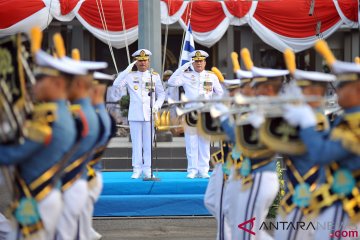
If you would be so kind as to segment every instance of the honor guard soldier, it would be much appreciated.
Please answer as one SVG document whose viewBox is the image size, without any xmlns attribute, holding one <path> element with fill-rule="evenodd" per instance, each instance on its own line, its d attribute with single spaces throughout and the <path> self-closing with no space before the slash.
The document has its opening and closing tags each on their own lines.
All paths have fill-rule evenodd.
<svg viewBox="0 0 360 240">
<path fill-rule="evenodd" d="M 238 224 L 253 218 L 254 229 L 259 229 L 261 224 L 265 219 L 269 209 L 279 189 L 279 184 L 276 171 L 275 152 L 270 149 L 261 143 L 259 137 L 259 129 L 265 119 L 260 112 L 250 112 L 235 128 L 228 118 L 222 118 L 222 127 L 232 141 L 241 152 L 241 165 L 237 172 L 237 177 L 241 179 L 242 184 L 239 186 L 239 181 L 236 181 L 237 178 L 230 179 L 225 194 L 225 213 L 229 218 L 232 229 L 232 235 L 233 239 L 248 239 L 249 233 L 238 228 Z M 242 57 L 247 69 L 252 71 L 252 75 L 251 85 L 256 96 L 267 96 L 272 97 L 277 96 L 280 92 L 284 78 L 289 73 L 287 70 L 265 69 L 254 67 L 248 50 L 244 48 L 241 52 Z M 256 232 L 256 237 L 260 239 L 269 239 L 270 237 L 265 231 Z"/>
<path fill-rule="evenodd" d="M 27 133 L 23 144 L 13 145 L 0 145 L 0 164 L 15 165 L 15 197 L 13 205 L 13 214 L 24 237 L 28 237 L 35 233 L 36 239 L 54 239 L 55 230 L 62 210 L 62 197 L 58 185 L 59 176 L 61 169 L 62 159 L 74 143 L 76 135 L 75 123 L 68 109 L 66 99 L 68 86 L 72 75 L 86 73 L 86 69 L 74 68 L 70 64 L 65 64 L 49 55 L 40 49 L 42 36 L 40 28 L 36 28 L 32 30 L 32 40 L 31 38 L 32 52 L 37 66 L 35 70 L 36 78 L 36 82 L 33 93 L 36 101 L 43 102 L 35 107 L 31 121 L 27 122 L 25 129 Z M 37 232 L 37 230 L 44 228 L 44 232 Z M 17 239 L 23 238 L 18 234 Z"/>
<path fill-rule="evenodd" d="M 151 116 L 150 115 L 157 112 L 161 107 L 165 98 L 165 93 L 158 73 L 149 70 L 151 52 L 146 49 L 140 49 L 133 53 L 132 55 L 136 60 L 116 78 L 113 85 L 123 89 L 126 85 L 130 96 L 130 102 L 128 118 L 132 143 L 132 161 L 133 173 L 131 178 L 136 179 L 140 177 L 143 173 L 145 178 L 151 178 L 151 152 L 153 137 L 151 134 L 151 127 L 154 128 L 153 123 L 150 123 Z M 138 70 L 135 72 L 130 72 L 135 63 Z M 151 98 L 153 101 L 152 106 L 153 113 L 151 113 L 150 104 Z"/>
<path fill-rule="evenodd" d="M 239 157 L 235 148 L 231 142 L 225 140 L 221 142 L 221 149 L 213 154 L 212 158 L 214 161 L 214 169 L 210 177 L 204 199 L 205 205 L 209 211 L 217 220 L 217 239 L 232 240 L 231 229 L 228 218 L 224 213 L 225 198 L 225 194 L 230 173 L 233 166 Z M 236 74 L 238 79 L 230 80 L 224 80 L 224 84 L 227 86 L 228 94 L 231 98 L 238 92 L 243 90 L 245 86 L 249 84 L 253 74 L 249 71 L 241 71 L 236 52 L 235 60 L 233 57 L 234 71 Z M 216 108 L 214 105 L 210 111 L 213 118 L 222 118 L 223 112 L 224 111 L 228 112 L 229 108 L 219 102 Z M 246 94 L 250 92 L 246 91 L 243 93 Z"/>
<path fill-rule="evenodd" d="M 97 142 L 99 135 L 99 119 L 91 103 L 90 94 L 92 83 L 92 74 L 80 74 L 74 76 L 68 89 L 68 99 L 71 103 L 71 110 L 81 118 L 81 138 L 77 144 L 76 149 L 66 164 L 63 172 L 61 188 L 63 192 L 64 208 L 57 228 L 56 239 L 75 239 L 77 235 L 82 240 L 86 234 L 86 230 L 83 226 L 79 226 L 79 218 L 82 210 L 88 199 L 88 190 L 86 168 L 87 160 L 92 154 Z M 61 35 L 58 33 L 54 35 L 54 43 L 59 60 L 65 64 L 71 64 L 74 69 L 86 69 L 86 72 L 107 67 L 107 63 L 103 62 L 93 62 L 77 61 L 70 58 L 65 55 L 65 47 Z"/>
<path fill-rule="evenodd" d="M 277 222 L 286 222 L 290 223 L 303 222 L 305 223 L 309 221 L 311 213 L 309 207 L 312 193 L 315 189 L 319 180 L 324 173 L 322 166 L 309 164 L 309 154 L 299 135 L 299 129 L 291 126 L 281 117 L 266 118 L 266 120 L 260 134 L 263 143 L 283 156 L 286 167 L 287 183 L 286 194 L 281 200 L 279 213 L 277 217 Z M 288 48 L 284 53 L 286 62 L 289 70 L 296 84 L 301 89 L 302 95 L 319 99 L 308 102 L 316 116 L 317 123 L 316 128 L 317 132 L 324 137 L 328 135 L 329 123 L 325 114 L 321 106 L 327 90 L 328 85 L 336 80 L 335 75 L 317 72 L 304 71 L 296 69 L 295 54 Z M 278 228 L 275 232 L 275 239 L 284 240 L 292 239 L 296 240 L 309 239 L 314 239 L 312 229 L 288 229 Z"/>
<path fill-rule="evenodd" d="M 210 71 L 205 71 L 206 59 L 209 55 L 205 51 L 199 50 L 195 50 L 190 54 L 192 61 L 185 64 L 174 72 L 168 81 L 168 86 L 172 86 L 174 87 L 181 86 L 184 88 L 185 94 L 188 99 L 194 99 L 199 98 L 210 99 L 214 94 L 220 96 L 223 94 L 223 90 L 216 75 Z M 210 141 L 204 137 L 200 136 L 196 128 L 192 127 L 186 126 L 185 131 L 186 153 L 188 162 L 187 171 L 188 173 L 187 178 L 193 178 L 197 177 L 205 178 L 209 178 L 209 173 L 208 175 L 210 156 Z M 191 66 L 191 64 L 195 71 L 189 70 L 183 72 Z M 186 106 L 190 108 L 190 105 Z"/>
<path fill-rule="evenodd" d="M 113 83 L 113 77 L 109 75 L 99 72 L 94 72 L 93 76 L 94 80 L 91 92 L 91 100 L 99 119 L 100 129 L 100 133 L 94 153 L 87 165 L 88 186 L 89 190 L 89 198 L 87 203 L 81 214 L 80 225 L 83 224 L 84 228 L 87 232 L 86 239 L 101 239 L 102 236 L 93 229 L 92 224 L 92 220 L 94 205 L 100 196 L 103 187 L 102 168 L 101 159 L 112 136 L 115 134 L 116 128 L 115 120 L 111 118 L 105 107 L 105 96 L 107 85 Z"/>
<path fill-rule="evenodd" d="M 314 239 L 329 239 L 334 230 L 340 230 L 349 225 L 359 223 L 360 218 L 359 205 L 359 185 L 360 153 L 359 149 L 360 139 L 360 100 L 359 96 L 360 92 L 360 68 L 358 64 L 337 61 L 324 41 L 320 41 L 316 43 L 315 48 L 323 56 L 337 78 L 336 84 L 336 91 L 339 105 L 344 109 L 344 115 L 336 119 L 333 123 L 328 136 L 324 136 L 316 130 L 316 117 L 310 106 L 306 105 L 294 105 L 286 107 L 284 117 L 291 125 L 301 127 L 300 136 L 306 147 L 308 154 L 307 163 L 310 165 L 319 165 L 325 167 L 325 180 L 319 182 L 319 185 L 312 195 L 309 208 L 313 211 L 320 213 L 316 220 L 320 224 L 331 222 L 333 227 L 320 229 L 316 231 Z"/>
</svg>

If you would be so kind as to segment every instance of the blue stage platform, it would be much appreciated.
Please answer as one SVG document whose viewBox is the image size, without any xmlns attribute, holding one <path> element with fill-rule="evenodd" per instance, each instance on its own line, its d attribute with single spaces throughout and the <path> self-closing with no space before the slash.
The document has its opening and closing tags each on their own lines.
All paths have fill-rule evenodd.
<svg viewBox="0 0 360 240">
<path fill-rule="evenodd" d="M 103 172 L 104 188 L 101 196 L 95 207 L 94 216 L 117 216 L 121 217 L 136 216 L 177 216 L 210 215 L 204 205 L 204 194 L 208 183 L 208 179 L 186 179 L 186 172 L 160 172 L 156 174 L 162 180 L 157 182 L 149 181 L 144 181 L 141 179 L 131 179 L 131 172 Z"/>
</svg>

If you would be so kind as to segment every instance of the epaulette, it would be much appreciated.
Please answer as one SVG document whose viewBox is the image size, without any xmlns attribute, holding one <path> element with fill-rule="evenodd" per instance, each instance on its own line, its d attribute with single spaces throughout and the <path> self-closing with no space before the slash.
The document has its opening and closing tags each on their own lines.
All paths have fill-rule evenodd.
<svg viewBox="0 0 360 240">
<path fill-rule="evenodd" d="M 57 107 L 56 103 L 44 103 L 35 106 L 33 111 L 31 120 L 27 121 L 25 124 L 25 128 L 24 130 L 27 137 L 28 138 L 36 142 L 44 143 L 46 145 L 50 143 L 52 135 L 52 130 L 51 125 L 57 118 Z"/>
<path fill-rule="evenodd" d="M 160 75 L 156 72 L 152 72 L 154 76 L 155 75 Z"/>
<path fill-rule="evenodd" d="M 32 121 L 27 121 L 25 125 L 25 133 L 27 138 L 33 141 L 45 144 L 46 145 L 47 145 L 51 142 L 52 134 L 52 129 L 50 125 L 42 123 L 43 122 L 38 122 L 31 120 Z"/>
<path fill-rule="evenodd" d="M 69 106 L 69 108 L 70 112 L 74 115 L 77 115 L 81 110 L 81 105 L 77 104 L 73 104 Z"/>
<path fill-rule="evenodd" d="M 207 70 L 207 72 L 212 74 L 216 75 L 213 71 Z"/>
<path fill-rule="evenodd" d="M 77 104 L 72 104 L 74 105 L 70 105 L 69 109 L 72 114 L 74 119 L 75 119 L 76 127 L 79 134 L 78 133 L 78 138 L 87 136 L 89 132 L 88 122 L 84 113 L 82 110 L 81 105 Z"/>
<path fill-rule="evenodd" d="M 344 116 L 344 121 L 334 128 L 331 132 L 331 139 L 336 140 L 340 140 L 342 144 L 343 147 L 349 151 L 357 155 L 360 155 L 360 147 L 359 149 L 360 141 L 360 113 L 353 113 L 355 114 L 351 114 Z"/>
<path fill-rule="evenodd" d="M 56 120 L 57 118 L 57 104 L 55 103 L 44 103 L 42 104 L 41 104 L 34 106 L 34 109 L 32 113 L 32 121 L 39 122 L 46 124 L 50 124 Z"/>
</svg>

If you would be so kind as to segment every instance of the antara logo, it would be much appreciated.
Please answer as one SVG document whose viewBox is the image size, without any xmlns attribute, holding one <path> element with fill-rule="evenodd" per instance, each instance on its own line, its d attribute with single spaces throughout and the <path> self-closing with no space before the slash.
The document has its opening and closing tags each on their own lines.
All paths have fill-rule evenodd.
<svg viewBox="0 0 360 240">
<path fill-rule="evenodd" d="M 239 224 L 238 227 L 238 228 L 247 232 L 253 235 L 255 235 L 255 231 L 254 233 L 252 230 L 254 226 L 254 223 L 256 218 L 255 217 L 251 219 Z M 244 226 L 248 224 L 250 224 L 250 228 L 247 228 Z"/>
</svg>

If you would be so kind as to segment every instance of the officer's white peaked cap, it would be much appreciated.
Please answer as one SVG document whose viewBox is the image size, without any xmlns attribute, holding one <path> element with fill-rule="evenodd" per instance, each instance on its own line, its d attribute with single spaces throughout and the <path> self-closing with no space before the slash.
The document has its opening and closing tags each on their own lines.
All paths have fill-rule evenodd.
<svg viewBox="0 0 360 240">
<path fill-rule="evenodd" d="M 337 78 L 336 84 L 340 84 L 344 82 L 347 82 L 356 81 L 360 80 L 360 65 L 352 62 L 335 61 L 332 66 L 332 70 L 336 76 Z"/>
<path fill-rule="evenodd" d="M 297 81 L 299 86 L 300 85 L 308 85 L 309 81 L 312 82 L 333 82 L 336 80 L 336 76 L 332 74 L 323 73 L 319 72 L 309 71 L 305 71 L 297 69 L 296 69 L 293 75 L 293 76 Z"/>
<path fill-rule="evenodd" d="M 94 72 L 93 75 L 93 84 L 99 84 L 112 85 L 114 80 L 114 76 L 113 75 L 109 75 L 101 72 Z"/>
<path fill-rule="evenodd" d="M 96 80 L 106 80 L 113 81 L 114 79 L 113 75 L 106 74 L 101 72 L 97 72 L 97 71 L 93 73 L 93 78 Z"/>
<path fill-rule="evenodd" d="M 335 61 L 333 65 L 332 66 L 332 71 L 336 74 L 351 73 L 355 73 L 360 74 L 360 65 L 355 63 L 351 62 Z"/>
<path fill-rule="evenodd" d="M 230 87 L 230 88 L 233 87 L 240 87 L 240 88 L 244 86 L 247 83 L 251 82 L 251 78 L 245 78 L 247 79 L 243 78 L 245 79 L 238 79 L 224 80 L 224 84 Z"/>
<path fill-rule="evenodd" d="M 237 78 L 241 79 L 245 79 L 252 78 L 253 76 L 252 72 L 250 71 L 246 71 L 239 69 L 241 70 L 237 70 L 236 73 Z"/>
<path fill-rule="evenodd" d="M 51 68 L 67 74 L 76 75 L 86 75 L 87 73 L 87 69 L 82 67 L 74 67 L 70 62 L 66 62 L 62 61 L 59 59 L 55 58 L 42 50 L 40 50 L 35 53 L 35 60 L 38 66 L 43 67 Z M 46 71 L 41 73 L 46 74 Z"/>
<path fill-rule="evenodd" d="M 150 51 L 146 49 L 140 49 L 138 50 L 132 54 L 132 57 L 135 57 L 136 60 L 147 60 L 150 58 L 148 57 L 152 55 L 151 51 Z"/>
<path fill-rule="evenodd" d="M 86 71 L 93 71 L 107 68 L 108 65 L 107 62 L 99 62 L 91 61 L 75 60 L 69 57 L 65 56 L 62 58 L 59 59 L 65 63 L 70 64 L 74 67 L 72 68 L 83 68 L 88 70 Z"/>
<path fill-rule="evenodd" d="M 274 69 L 260 68 L 256 67 L 252 67 L 251 72 L 252 70 L 253 78 L 251 84 L 252 87 L 255 87 L 257 84 L 266 82 L 270 80 L 271 78 L 282 77 L 283 77 L 289 74 L 289 71 L 287 70 Z"/>
<path fill-rule="evenodd" d="M 284 76 L 289 74 L 289 72 L 288 70 L 274 69 L 263 68 L 253 67 L 251 70 L 253 74 L 253 77 L 270 77 L 268 78 Z"/>
<path fill-rule="evenodd" d="M 208 53 L 202 50 L 196 50 L 190 53 L 190 57 L 194 60 L 205 60 L 209 55 Z"/>
</svg>

